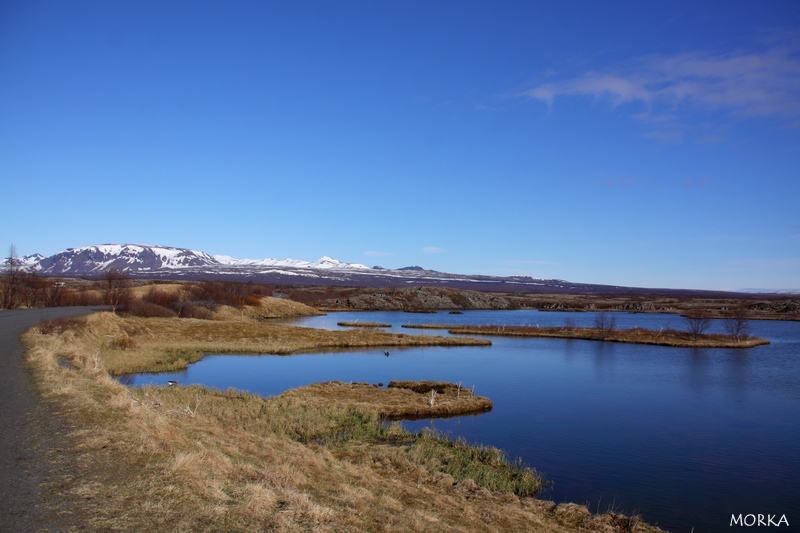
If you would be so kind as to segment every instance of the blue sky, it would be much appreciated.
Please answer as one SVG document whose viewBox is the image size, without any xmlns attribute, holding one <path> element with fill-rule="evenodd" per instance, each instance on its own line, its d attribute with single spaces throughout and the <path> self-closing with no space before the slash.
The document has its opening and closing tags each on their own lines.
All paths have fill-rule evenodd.
<svg viewBox="0 0 800 533">
<path fill-rule="evenodd" d="M 316 259 L 326 254 L 345 261 L 394 268 L 411 265 L 458 273 L 530 276 L 633 286 L 716 289 L 800 287 L 800 8 L 798 1 L 607 2 L 279 2 L 23 1 L 0 1 L 0 246 L 15 244 L 19 254 L 52 254 L 66 248 L 100 243 L 136 243 L 186 247 L 241 258 Z"/>
</svg>

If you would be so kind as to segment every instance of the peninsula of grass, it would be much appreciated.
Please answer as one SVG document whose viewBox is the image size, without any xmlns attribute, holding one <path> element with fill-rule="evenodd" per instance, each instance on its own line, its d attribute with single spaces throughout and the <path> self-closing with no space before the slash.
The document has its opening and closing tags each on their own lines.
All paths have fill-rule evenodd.
<svg viewBox="0 0 800 533">
<path fill-rule="evenodd" d="M 666 346 L 688 348 L 750 348 L 760 345 L 769 344 L 769 340 L 757 337 L 743 336 L 738 339 L 730 335 L 718 334 L 698 334 L 670 329 L 654 330 L 639 328 L 618 329 L 549 327 L 491 325 L 473 325 L 457 326 L 441 324 L 408 324 L 401 327 L 408 328 L 431 329 L 444 329 L 453 334 L 528 337 L 542 337 L 576 339 Z"/>
<path fill-rule="evenodd" d="M 234 312 L 223 312 L 221 319 L 212 320 L 161 318 L 120 317 L 110 313 L 102 313 L 91 318 L 95 328 L 102 332 L 102 343 L 97 347 L 105 369 L 113 375 L 184 370 L 188 365 L 201 359 L 206 354 L 254 354 L 287 355 L 303 352 L 318 352 L 352 348 L 430 346 L 467 346 L 490 345 L 489 339 L 423 336 L 384 332 L 371 329 L 341 330 L 336 331 L 293 326 L 241 316 Z"/>
<path fill-rule="evenodd" d="M 366 383 L 344 383 L 337 381 L 318 383 L 290 390 L 280 396 L 286 398 L 302 398 L 307 402 L 323 405 L 336 405 L 352 410 L 373 413 L 384 419 L 393 420 L 447 417 L 487 412 L 492 409 L 492 402 L 488 398 L 474 395 L 472 391 L 457 384 L 428 381 L 391 381 L 386 388 Z"/>
<path fill-rule="evenodd" d="M 388 328 L 392 325 L 388 323 L 374 322 L 345 321 L 344 321 L 336 323 L 337 325 L 342 327 L 365 328 Z"/>
<path fill-rule="evenodd" d="M 364 532 L 368 531 L 467 532 L 660 532 L 638 519 L 611 512 L 594 515 L 583 505 L 543 501 L 536 498 L 547 482 L 534 470 L 508 458 L 496 448 L 469 445 L 428 431 L 411 433 L 381 418 L 373 405 L 328 401 L 307 392 L 267 398 L 235 390 L 222 391 L 198 386 L 128 388 L 113 378 L 108 370 L 166 366 L 169 356 L 209 352 L 293 353 L 297 349 L 321 349 L 344 345 L 385 345 L 422 341 L 370 331 L 324 332 L 268 323 L 240 312 L 221 310 L 216 320 L 123 318 L 107 313 L 44 324 L 25 333 L 26 363 L 47 417 L 68 420 L 69 443 L 57 452 L 62 476 L 41 488 L 44 500 L 66 521 L 88 531 L 199 531 Z M 424 385 L 435 406 L 452 399 L 453 384 Z M 405 384 L 388 396 L 415 393 Z M 456 401 L 472 395 L 456 386 Z"/>
</svg>

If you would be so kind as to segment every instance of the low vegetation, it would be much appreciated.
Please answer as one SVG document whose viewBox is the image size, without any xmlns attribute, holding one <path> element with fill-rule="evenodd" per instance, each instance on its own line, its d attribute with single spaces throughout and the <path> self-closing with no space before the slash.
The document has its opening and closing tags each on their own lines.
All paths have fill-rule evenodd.
<svg viewBox="0 0 800 533">
<path fill-rule="evenodd" d="M 306 401 L 323 405 L 335 405 L 358 411 L 374 413 L 382 418 L 391 420 L 445 417 L 486 412 L 492 409 L 492 401 L 488 398 L 474 395 L 473 391 L 458 384 L 425 381 L 405 382 L 391 381 L 386 388 L 381 388 L 383 384 L 356 383 L 345 383 L 335 381 L 314 384 L 290 390 L 280 396 L 290 398 L 302 398 Z"/>
<path fill-rule="evenodd" d="M 345 321 L 343 321 L 336 324 L 342 327 L 370 328 L 388 328 L 392 325 L 388 323 L 374 322 L 346 321 Z"/>
<path fill-rule="evenodd" d="M 344 287 L 330 286 L 302 287 L 226 281 L 194 281 L 188 282 L 134 280 L 119 271 L 109 270 L 98 280 L 43 277 L 17 268 L 9 268 L 0 273 L 0 308 L 82 305 L 111 305 L 140 316 L 148 316 L 152 313 L 189 318 L 208 318 L 208 310 L 217 305 L 248 306 L 262 296 L 279 295 L 324 311 L 345 310 L 401 310 L 413 312 L 433 312 L 438 310 L 489 309 L 533 309 L 543 311 L 612 311 L 683 314 L 701 313 L 712 318 L 725 318 L 741 310 L 748 319 L 800 320 L 800 300 L 796 295 L 727 293 L 710 291 L 666 290 L 651 292 L 635 289 L 605 293 L 550 293 L 486 292 L 448 287 Z"/>
<path fill-rule="evenodd" d="M 584 506 L 554 503 L 535 499 L 546 483 L 534 470 L 508 459 L 497 449 L 470 445 L 427 432 L 413 434 L 383 420 L 374 407 L 321 400 L 312 394 L 297 393 L 267 398 L 234 390 L 222 391 L 196 386 L 126 388 L 109 373 L 182 364 L 178 359 L 217 349 L 226 352 L 268 351 L 282 353 L 347 345 L 364 346 L 419 342 L 422 338 L 369 331 L 323 332 L 271 323 L 261 317 L 265 310 L 253 305 L 253 309 L 216 308 L 213 320 L 125 317 L 102 312 L 85 318 L 46 323 L 26 333 L 27 363 L 43 400 L 55 414 L 70 421 L 72 445 L 61 451 L 61 461 L 70 463 L 71 472 L 50 488 L 52 501 L 67 500 L 60 508 L 66 523 L 78 523 L 83 530 L 161 531 L 430 531 L 485 532 L 658 531 L 637 519 L 612 513 L 592 515 Z M 428 392 L 413 392 L 419 385 L 400 384 L 393 388 L 444 405 L 455 389 L 456 400 L 473 395 L 453 384 L 422 384 Z"/>
<path fill-rule="evenodd" d="M 757 337 L 699 333 L 695 330 L 681 331 L 671 329 L 653 330 L 638 328 L 617 329 L 610 324 L 592 328 L 580 328 L 569 325 L 560 327 L 516 326 L 496 325 L 473 325 L 457 326 L 442 324 L 411 324 L 401 326 L 405 328 L 445 329 L 452 334 L 505 336 L 532 337 L 548 337 L 591 340 L 682 347 L 727 348 L 748 348 L 760 345 L 769 344 L 768 340 Z"/>
</svg>

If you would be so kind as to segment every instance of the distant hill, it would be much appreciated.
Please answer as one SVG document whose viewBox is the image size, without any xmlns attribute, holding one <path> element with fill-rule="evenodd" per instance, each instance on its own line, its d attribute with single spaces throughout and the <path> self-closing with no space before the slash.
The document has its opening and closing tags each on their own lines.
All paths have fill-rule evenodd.
<svg viewBox="0 0 800 533">
<path fill-rule="evenodd" d="M 175 280 L 217 280 L 250 281 L 264 284 L 306 286 L 316 285 L 325 286 L 379 287 L 402 286 L 438 286 L 485 291 L 535 293 L 577 293 L 586 294 L 648 292 L 687 294 L 711 293 L 720 294 L 714 291 L 687 291 L 668 289 L 648 289 L 606 285 L 581 284 L 554 279 L 543 279 L 526 276 L 498 277 L 494 276 L 453 274 L 424 269 L 419 266 L 390 269 L 345 262 L 326 256 L 312 262 L 292 259 L 238 259 L 221 255 L 212 256 L 202 251 L 174 247 L 128 244 L 102 244 L 68 249 L 46 258 L 38 254 L 24 257 L 19 263 L 26 270 L 49 276 L 97 278 L 110 269 L 118 269 L 133 278 Z"/>
</svg>

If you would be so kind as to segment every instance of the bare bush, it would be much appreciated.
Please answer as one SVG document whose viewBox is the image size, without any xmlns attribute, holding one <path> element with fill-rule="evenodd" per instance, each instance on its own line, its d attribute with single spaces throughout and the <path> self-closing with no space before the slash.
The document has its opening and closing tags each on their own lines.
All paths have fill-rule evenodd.
<svg viewBox="0 0 800 533">
<path fill-rule="evenodd" d="M 17 307 L 21 304 L 21 280 L 22 272 L 16 252 L 16 246 L 12 244 L 9 249 L 9 254 L 5 262 L 5 266 L 4 271 L 0 277 L 0 307 L 7 309 L 13 309 Z"/>
<path fill-rule="evenodd" d="M 683 318 L 688 331 L 692 337 L 694 341 L 709 328 L 711 324 L 711 319 L 705 312 L 698 310 L 685 314 Z"/>
<path fill-rule="evenodd" d="M 66 293 L 65 283 L 60 281 L 54 281 L 47 284 L 44 296 L 44 307 L 58 307 L 64 305 Z"/>
<path fill-rule="evenodd" d="M 749 327 L 749 322 L 747 310 L 744 306 L 737 306 L 730 310 L 723 323 L 723 326 L 726 332 L 738 343 L 742 337 L 746 337 L 746 332 Z"/>
<path fill-rule="evenodd" d="M 19 273 L 19 303 L 27 308 L 41 307 L 44 303 L 48 282 L 36 274 L 24 271 Z"/>
<path fill-rule="evenodd" d="M 616 329 L 616 316 L 603 311 L 597 313 L 595 317 L 595 328 L 600 338 L 604 340 L 608 338 Z"/>
<path fill-rule="evenodd" d="M 107 270 L 100 284 L 103 289 L 103 294 L 104 304 L 112 307 L 112 312 L 123 311 L 127 309 L 131 302 L 133 297 L 130 279 L 127 274 L 120 270 L 115 268 Z"/>
</svg>

